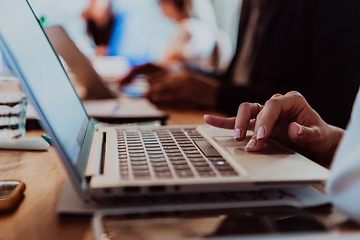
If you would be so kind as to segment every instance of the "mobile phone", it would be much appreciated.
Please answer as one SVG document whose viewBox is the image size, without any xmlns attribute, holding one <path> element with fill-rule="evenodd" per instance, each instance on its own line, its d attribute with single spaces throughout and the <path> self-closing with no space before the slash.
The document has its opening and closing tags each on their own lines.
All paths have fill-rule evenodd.
<svg viewBox="0 0 360 240">
<path fill-rule="evenodd" d="M 24 196 L 25 185 L 23 182 L 15 180 L 0 180 L 0 212 L 3 211 L 11 210 L 18 206 L 19 202 L 20 203 Z"/>
</svg>

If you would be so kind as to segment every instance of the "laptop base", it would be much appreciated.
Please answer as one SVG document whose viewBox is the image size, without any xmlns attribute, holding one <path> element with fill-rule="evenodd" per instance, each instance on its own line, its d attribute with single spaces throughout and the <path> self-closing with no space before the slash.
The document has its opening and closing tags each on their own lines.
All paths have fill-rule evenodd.
<svg viewBox="0 0 360 240">
<path fill-rule="evenodd" d="M 115 210 L 120 214 L 133 214 L 155 212 L 169 212 L 199 210 L 213 210 L 261 207 L 290 206 L 299 208 L 312 207 L 318 206 L 329 203 L 328 197 L 312 186 L 274 189 L 255 191 L 216 193 L 200 193 L 159 196 L 125 197 L 109 199 L 106 203 L 101 204 L 94 202 L 85 202 L 78 196 L 69 179 L 66 179 L 59 201 L 57 208 L 58 213 L 63 214 L 68 214 L 91 215 L 98 211 L 107 212 L 111 212 Z"/>
</svg>

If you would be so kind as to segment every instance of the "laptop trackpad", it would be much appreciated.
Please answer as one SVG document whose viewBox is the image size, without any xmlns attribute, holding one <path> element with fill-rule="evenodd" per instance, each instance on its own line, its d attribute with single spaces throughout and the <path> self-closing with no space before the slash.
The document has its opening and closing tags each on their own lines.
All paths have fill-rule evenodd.
<svg viewBox="0 0 360 240">
<path fill-rule="evenodd" d="M 233 155 L 257 154 L 268 155 L 275 155 L 290 154 L 294 154 L 295 152 L 280 145 L 272 140 L 268 140 L 263 149 L 257 152 L 247 152 L 246 150 L 246 146 L 251 137 L 247 136 L 244 140 L 240 142 L 236 141 L 231 137 L 226 136 L 224 137 L 214 137 L 214 139 L 230 152 Z"/>
</svg>

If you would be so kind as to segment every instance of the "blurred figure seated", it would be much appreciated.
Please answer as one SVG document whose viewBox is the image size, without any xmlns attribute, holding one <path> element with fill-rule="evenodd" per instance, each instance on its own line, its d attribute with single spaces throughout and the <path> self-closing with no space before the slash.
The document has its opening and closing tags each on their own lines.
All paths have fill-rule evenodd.
<svg viewBox="0 0 360 240">
<path fill-rule="evenodd" d="M 82 18 L 86 21 L 88 35 L 92 37 L 94 41 L 95 45 L 95 56 L 107 56 L 107 46 L 109 43 L 113 26 L 114 20 L 114 16 L 112 12 L 112 9 L 110 0 L 90 0 L 89 4 L 82 14 Z"/>
</svg>

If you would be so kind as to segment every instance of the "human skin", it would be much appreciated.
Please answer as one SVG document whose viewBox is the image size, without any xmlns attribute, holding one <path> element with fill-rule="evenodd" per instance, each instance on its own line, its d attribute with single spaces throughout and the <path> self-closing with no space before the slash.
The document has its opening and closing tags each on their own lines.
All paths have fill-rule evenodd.
<svg viewBox="0 0 360 240">
<path fill-rule="evenodd" d="M 232 118 L 223 118 L 207 115 L 204 117 L 206 122 L 212 126 L 229 129 L 234 129 L 234 139 L 238 141 L 244 140 L 246 135 L 246 130 L 253 130 L 254 132 L 246 148 L 249 151 L 260 151 L 269 137 L 273 138 L 287 146 L 324 165 L 329 165 L 333 158 L 338 145 L 344 133 L 343 129 L 330 125 L 323 121 L 319 115 L 311 107 L 300 93 L 293 91 L 284 95 L 278 94 L 274 95 L 262 106 L 257 103 L 244 103 L 239 106 L 237 116 Z"/>
</svg>

